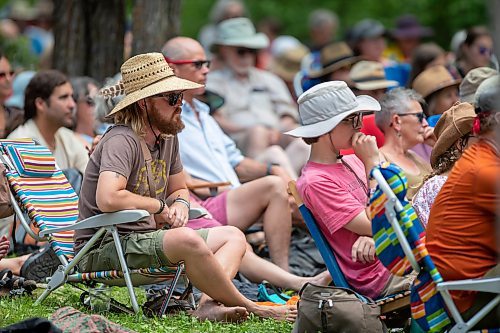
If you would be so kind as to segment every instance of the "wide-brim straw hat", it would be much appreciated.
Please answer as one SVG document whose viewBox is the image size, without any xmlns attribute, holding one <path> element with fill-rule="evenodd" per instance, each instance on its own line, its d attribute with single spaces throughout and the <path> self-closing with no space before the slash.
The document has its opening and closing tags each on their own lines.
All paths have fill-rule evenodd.
<svg viewBox="0 0 500 333">
<path fill-rule="evenodd" d="M 458 79 L 455 79 L 445 67 L 440 65 L 436 65 L 438 66 L 433 66 L 425 70 L 416 77 L 412 84 L 412 88 L 420 94 L 423 98 L 427 98 L 429 96 L 433 93 L 450 86 L 458 86 L 462 80 Z"/>
<path fill-rule="evenodd" d="M 217 25 L 215 40 L 211 47 L 212 51 L 216 51 L 217 46 L 223 45 L 226 46 L 243 47 L 251 49 L 262 49 L 269 46 L 269 38 L 263 33 L 257 33 L 253 24 L 248 18 L 240 17 L 238 18 L 228 19 L 221 22 Z"/>
<path fill-rule="evenodd" d="M 292 130 L 285 133 L 285 134 L 296 137 L 311 138 L 318 137 L 327 133 L 337 126 L 343 119 L 354 113 L 366 111 L 380 111 L 381 107 L 377 100 L 369 96 L 365 95 L 355 96 L 354 94 L 344 81 L 329 81 L 317 85 L 306 91 L 298 98 L 300 126 Z"/>
<path fill-rule="evenodd" d="M 166 92 L 190 90 L 203 87 L 203 85 L 187 80 L 176 77 L 161 53 L 148 53 L 135 56 L 127 60 L 121 67 L 122 82 L 117 85 L 110 87 L 103 88 L 100 93 L 105 96 L 112 97 L 124 94 L 124 98 L 115 106 L 107 116 L 110 117 L 117 112 L 142 99 Z"/>
<path fill-rule="evenodd" d="M 397 86 L 400 84 L 396 81 L 392 80 L 387 80 L 385 74 L 384 68 L 382 63 L 374 61 L 360 61 L 352 67 L 349 75 L 352 82 L 353 87 L 359 90 L 369 90 L 384 89 Z"/>
<path fill-rule="evenodd" d="M 326 45 L 322 48 L 320 54 L 321 69 L 317 70 L 313 70 L 309 71 L 308 76 L 311 78 L 318 78 L 331 73 L 345 66 L 353 64 L 359 60 L 359 58 L 354 56 L 353 52 L 345 42 L 337 42 Z"/>
<path fill-rule="evenodd" d="M 479 67 L 469 71 L 463 79 L 459 87 L 459 97 L 461 102 L 474 103 L 474 98 L 476 91 L 481 83 L 485 80 L 493 76 L 498 75 L 498 71 L 489 67 Z"/>
<path fill-rule="evenodd" d="M 297 72 L 301 71 L 301 61 L 309 52 L 308 48 L 302 45 L 299 45 L 291 49 L 285 51 L 279 55 L 274 57 L 271 61 L 269 68 L 271 71 L 279 76 L 284 80 L 289 82 L 293 81 L 294 78 Z"/>
<path fill-rule="evenodd" d="M 459 103 L 461 104 L 456 104 L 442 114 L 434 129 L 434 133 L 437 137 L 437 141 L 433 147 L 430 158 L 431 165 L 434 167 L 439 157 L 444 153 L 463 136 L 471 132 L 474 120 L 476 116 L 473 105 L 466 103 Z"/>
</svg>

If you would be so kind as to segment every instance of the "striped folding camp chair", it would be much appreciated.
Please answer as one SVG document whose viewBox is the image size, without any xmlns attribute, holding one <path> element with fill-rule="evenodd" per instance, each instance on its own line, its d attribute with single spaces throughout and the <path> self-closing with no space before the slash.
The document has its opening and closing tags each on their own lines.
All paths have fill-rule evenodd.
<svg viewBox="0 0 500 333">
<path fill-rule="evenodd" d="M 500 302 L 500 282 L 500 278 L 466 280 L 462 281 L 444 282 L 425 247 L 425 232 L 412 206 L 405 199 L 407 187 L 407 181 L 405 175 L 399 167 L 390 163 L 383 163 L 371 171 L 371 177 L 377 180 L 378 185 L 370 200 L 370 212 L 372 220 L 372 227 L 377 255 L 382 262 L 393 274 L 402 275 L 408 272 L 412 269 L 418 273 L 411 290 L 411 300 L 412 326 L 426 332 L 442 332 L 448 329 L 452 332 L 467 332 L 494 307 Z M 452 300 L 448 290 L 471 290 L 495 293 L 499 294 L 486 306 L 467 322 L 464 321 Z M 498 330 L 489 330 L 489 332 L 498 332 Z M 450 315 L 453 319 L 453 324 Z"/>
<path fill-rule="evenodd" d="M 296 187 L 296 181 L 290 181 L 288 185 L 288 191 L 293 196 L 296 203 L 310 233 L 325 263 L 332 278 L 334 285 L 342 288 L 353 289 L 347 281 L 336 259 L 336 255 L 317 224 L 315 219 L 308 207 L 306 207 Z M 402 292 L 397 294 L 375 300 L 375 303 L 381 307 L 381 314 L 385 316 L 387 325 L 391 327 L 399 325 L 408 318 L 409 292 Z M 357 295 L 366 302 L 366 298 L 360 294 Z"/>
<path fill-rule="evenodd" d="M 176 284 L 181 276 L 185 278 L 183 262 L 173 267 L 129 269 L 124 257 L 116 226 L 119 224 L 137 221 L 149 217 L 149 212 L 142 210 L 130 210 L 101 214 L 78 222 L 78 197 L 62 172 L 57 167 L 51 152 L 45 147 L 37 145 L 30 139 L 13 140 L 0 140 L 1 158 L 7 169 L 5 174 L 11 187 L 11 200 L 17 215 L 23 226 L 32 237 L 40 241 L 48 241 L 62 263 L 50 279 L 46 289 L 38 299 L 37 303 L 41 302 L 53 291 L 68 282 L 72 283 L 92 281 L 113 285 L 127 286 L 133 310 L 137 313 L 139 309 L 133 286 L 156 283 L 173 279 L 161 310 L 163 314 L 173 293 Z M 121 265 L 121 270 L 79 273 L 77 265 L 80 260 L 106 232 L 110 232 L 113 237 Z M 73 251 L 73 236 L 75 229 L 100 228 L 76 256 Z M 39 230 L 38 234 L 31 230 L 23 215 L 24 210 Z M 199 212 L 190 212 L 190 218 Z"/>
</svg>

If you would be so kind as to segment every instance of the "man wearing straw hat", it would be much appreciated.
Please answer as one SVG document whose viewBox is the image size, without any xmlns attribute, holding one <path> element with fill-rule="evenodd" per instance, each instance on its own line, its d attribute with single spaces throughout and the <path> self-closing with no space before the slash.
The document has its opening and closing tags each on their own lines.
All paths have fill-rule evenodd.
<svg viewBox="0 0 500 333">
<path fill-rule="evenodd" d="M 121 66 L 122 84 L 104 89 L 103 94 L 109 97 L 124 93 L 124 98 L 113 109 L 108 116 L 113 118 L 115 125 L 103 137 L 92 154 L 84 176 L 79 205 L 81 220 L 103 212 L 112 212 L 127 209 L 145 209 L 152 215 L 148 220 L 118 225 L 128 266 L 134 268 L 170 266 L 181 261 L 185 263 L 187 275 L 195 286 L 209 296 L 202 296 L 199 308 L 192 314 L 201 319 L 236 321 L 245 319 L 249 312 L 259 316 L 280 319 L 294 320 L 297 310 L 285 306 L 276 308 L 259 306 L 242 296 L 229 280 L 237 271 L 245 249 L 245 239 L 240 231 L 232 227 L 223 227 L 194 231 L 186 227 L 190 205 L 179 156 L 177 134 L 184 126 L 180 117 L 183 91 L 203 87 L 196 83 L 176 77 L 161 53 L 147 53 L 130 58 Z M 83 257 L 80 264 L 82 271 L 109 270 L 119 266 L 118 257 L 111 238 L 105 236 L 96 247 Z M 79 251 L 94 233 L 93 228 L 75 232 L 75 252 Z M 219 306 L 218 301 L 228 307 Z"/>
</svg>

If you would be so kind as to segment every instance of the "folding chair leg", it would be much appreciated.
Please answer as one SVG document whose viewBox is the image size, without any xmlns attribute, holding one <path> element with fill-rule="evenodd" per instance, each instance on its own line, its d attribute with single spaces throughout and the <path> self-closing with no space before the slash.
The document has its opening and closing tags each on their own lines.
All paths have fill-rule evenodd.
<svg viewBox="0 0 500 333">
<path fill-rule="evenodd" d="M 40 297 L 36 300 L 35 304 L 39 304 L 44 301 L 47 296 L 53 291 L 65 284 L 67 278 L 68 272 L 68 268 L 61 265 L 60 265 L 56 271 L 52 276 L 49 281 L 46 288 Z"/>
<path fill-rule="evenodd" d="M 165 299 L 164 299 L 158 315 L 160 316 L 160 317 L 164 315 L 170 300 L 172 296 L 179 279 L 184 268 L 184 264 L 180 264 L 177 266 L 177 270 L 173 280 L 172 281 Z"/>
<path fill-rule="evenodd" d="M 120 262 L 122 270 L 128 291 L 132 306 L 136 314 L 139 312 L 139 308 L 138 304 L 133 287 L 131 279 L 129 270 L 123 254 L 123 249 L 122 249 L 117 229 L 117 228 L 113 226 L 108 229 L 111 231 L 115 244 L 115 245 Z"/>
</svg>

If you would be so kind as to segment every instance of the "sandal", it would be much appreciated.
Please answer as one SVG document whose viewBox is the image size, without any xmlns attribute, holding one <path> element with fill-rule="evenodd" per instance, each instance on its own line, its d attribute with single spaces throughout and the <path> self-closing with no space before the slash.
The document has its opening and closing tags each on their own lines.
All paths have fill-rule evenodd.
<svg viewBox="0 0 500 333">
<path fill-rule="evenodd" d="M 13 275 L 12 271 L 8 270 L 0 271 L 0 297 L 11 296 L 9 297 L 18 296 L 25 294 L 31 295 L 32 291 L 36 289 L 36 282 L 32 280 L 27 280 L 22 277 L 18 277 Z"/>
<path fill-rule="evenodd" d="M 287 303 L 287 302 L 291 297 L 288 295 L 280 291 L 280 290 L 270 283 L 264 280 L 259 286 L 258 289 L 258 301 L 268 301 L 277 304 L 283 305 Z M 276 293 L 272 294 L 269 294 L 267 289 L 268 287 L 274 291 Z"/>
</svg>

